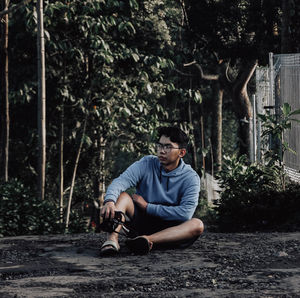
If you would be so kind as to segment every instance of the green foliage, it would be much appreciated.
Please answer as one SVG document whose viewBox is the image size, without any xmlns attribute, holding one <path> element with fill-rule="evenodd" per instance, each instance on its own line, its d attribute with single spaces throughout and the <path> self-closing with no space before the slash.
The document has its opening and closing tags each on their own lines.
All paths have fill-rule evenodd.
<svg viewBox="0 0 300 298">
<path fill-rule="evenodd" d="M 0 237 L 7 236 L 13 236 L 22 235 L 63 233 L 65 226 L 59 223 L 59 211 L 56 205 L 49 200 L 41 201 L 34 195 L 34 191 L 16 179 L 13 179 L 9 182 L 0 184 Z M 82 213 L 77 210 L 73 210 L 71 216 L 71 223 L 69 229 L 70 233 L 86 232 L 87 230 L 86 223 Z"/>
<path fill-rule="evenodd" d="M 286 103 L 282 106 L 280 116 L 268 114 L 259 116 L 263 123 L 263 137 L 271 138 L 273 145 L 265 154 L 265 165 L 257 164 L 248 164 L 247 160 L 245 156 L 238 158 L 234 157 L 231 159 L 225 156 L 222 171 L 218 174 L 221 188 L 224 190 L 221 193 L 221 198 L 216 209 L 218 226 L 221 230 L 230 231 L 276 229 L 291 228 L 291 224 L 299 229 L 300 218 L 299 214 L 300 197 L 299 193 L 300 185 L 286 184 L 284 169 L 282 161 L 285 151 L 290 150 L 289 145 L 284 141 L 283 136 L 286 130 L 291 128 L 292 121 L 300 122 L 299 120 L 292 118 L 296 115 L 300 114 L 300 110 L 292 111 L 290 105 Z"/>
<path fill-rule="evenodd" d="M 231 58 L 233 63 L 240 59 L 259 59 L 265 62 L 268 51 L 274 51 L 280 47 L 280 39 L 278 34 L 274 34 L 274 24 L 280 23 L 280 0 L 272 0 L 267 2 L 243 0 L 227 0 L 209 1 L 185 0 L 186 9 L 190 27 L 194 38 L 202 52 L 204 47 L 218 54 L 219 58 Z"/>
<path fill-rule="evenodd" d="M 273 160 L 273 162 L 279 161 L 278 162 L 282 163 L 284 154 L 287 151 L 291 151 L 289 152 L 296 153 L 290 148 L 288 143 L 284 141 L 284 137 L 283 136 L 285 131 L 291 129 L 292 121 L 300 123 L 300 120 L 293 118 L 296 115 L 300 115 L 300 109 L 292 111 L 291 107 L 288 103 L 284 103 L 281 109 L 281 115 L 275 115 L 268 112 L 265 114 L 259 114 L 259 118 L 263 121 L 263 132 L 262 137 L 266 137 L 271 139 L 271 148 L 265 152 L 265 157 L 269 160 Z"/>
<path fill-rule="evenodd" d="M 299 185 L 294 186 L 290 184 L 284 190 L 281 186 L 280 180 L 282 168 L 274 164 L 262 165 L 254 164 L 248 165 L 246 157 L 234 158 L 226 158 L 222 170 L 219 174 L 219 181 L 222 189 L 220 201 L 215 209 L 217 214 L 217 225 L 221 231 L 248 231 L 274 229 L 278 230 L 286 228 L 291 228 L 290 224 L 300 227 L 300 217 L 298 213 L 300 204 Z"/>
<path fill-rule="evenodd" d="M 71 234 L 74 233 L 85 233 L 90 231 L 90 229 L 87 225 L 87 220 L 83 215 L 83 210 L 78 210 L 75 209 L 71 210 L 70 219 L 70 224 L 67 232 Z"/>
<path fill-rule="evenodd" d="M 0 186 L 0 236 L 10 236 L 30 234 L 43 234 L 56 233 L 62 231 L 60 224 L 58 222 L 58 211 L 56 207 L 48 201 L 39 201 L 32 190 L 17 180 L 14 179 L 7 183 L 2 183 Z"/>
<path fill-rule="evenodd" d="M 224 164 L 221 171 L 218 175 L 218 178 L 221 179 L 221 187 L 224 191 L 228 190 L 231 194 L 232 198 L 239 196 L 240 192 L 250 192 L 254 189 L 266 190 L 273 189 L 279 187 L 278 182 L 280 181 L 278 177 L 282 169 L 279 166 L 275 165 L 266 166 L 258 164 L 249 164 L 248 160 L 246 156 L 237 157 L 235 156 L 231 158 L 225 155 L 224 160 Z"/>
<path fill-rule="evenodd" d="M 219 215 L 218 225 L 221 231 L 231 231 L 235 232 L 246 231 L 264 231 L 271 230 L 282 231 L 287 230 L 291 231 L 300 229 L 300 219 L 298 210 L 300 206 L 299 185 L 298 186 L 297 191 L 291 191 L 289 184 L 285 190 L 278 191 L 274 190 L 243 194 L 243 197 L 238 202 L 234 201 L 231 205 L 223 205 L 219 210 L 220 214 Z"/>
<path fill-rule="evenodd" d="M 47 199 L 54 201 L 47 208 L 39 205 L 28 191 L 28 197 L 49 213 L 57 214 L 54 206 L 58 204 L 59 180 L 60 125 L 64 124 L 64 179 L 65 189 L 69 187 L 74 167 L 74 162 L 82 132 L 83 121 L 87 118 L 87 127 L 74 190 L 74 206 L 78 206 L 84 199 L 94 199 L 100 174 L 106 179 L 106 184 L 129 163 L 141 155 L 151 153 L 151 145 L 156 128 L 161 125 L 173 123 L 181 125 L 186 131 L 195 131 L 195 143 L 199 149 L 202 143 L 199 120 L 204 114 L 204 128 L 210 127 L 212 90 L 206 81 L 202 86 L 197 78 L 184 77 L 175 73 L 173 69 L 182 69 L 182 65 L 195 59 L 201 61 L 206 70 L 215 74 L 215 55 L 207 55 L 212 51 L 222 58 L 234 56 L 231 63 L 235 64 L 241 50 L 245 54 L 251 54 L 261 50 L 261 33 L 272 36 L 265 17 L 261 18 L 257 14 L 264 16 L 264 10 L 249 1 L 203 1 L 185 1 L 187 11 L 183 11 L 179 2 L 172 0 L 111 0 L 107 1 L 91 0 L 54 1 L 44 0 L 45 43 L 47 92 Z M 24 184 L 34 186 L 37 175 L 37 138 L 36 115 L 37 78 L 36 65 L 36 1 L 30 1 L 13 14 L 9 24 L 9 46 L 11 121 L 11 149 L 10 169 L 14 169 L 14 176 L 22 180 Z M 192 31 L 187 35 L 182 21 L 186 12 Z M 75 230 L 81 229 L 81 217 L 77 212 L 74 216 Z M 100 168 L 99 153 L 102 148 L 105 152 L 105 161 Z M 17 196 L 12 196 L 12 201 L 18 214 Z M 130 152 L 125 163 L 123 152 Z M 272 6 L 271 16 L 277 6 Z M 40 231 L 52 228 L 40 227 Z M 248 7 L 252 8 L 248 17 Z M 254 25 L 253 19 L 260 21 Z M 209 133 L 204 133 L 206 140 Z M 251 40 L 253 30 L 255 34 Z"/>
<path fill-rule="evenodd" d="M 100 146 L 105 146 L 105 169 L 108 182 L 114 169 L 114 160 L 120 151 L 133 152 L 137 154 L 148 154 L 151 143 L 151 136 L 162 120 L 168 119 L 169 113 L 163 105 L 165 96 L 175 88 L 171 71 L 174 67 L 172 52 L 172 38 L 169 24 L 177 22 L 176 18 L 169 18 L 177 9 L 166 10 L 166 4 L 159 0 L 85 1 L 45 1 L 44 9 L 47 94 L 47 196 L 57 202 L 58 194 L 58 164 L 60 148 L 60 125 L 64 124 L 64 152 L 68 152 L 64 157 L 64 181 L 66 189 L 71 181 L 74 162 L 82 132 L 83 121 L 87 117 L 87 126 L 82 153 L 80 158 L 76 184 L 84 181 L 89 198 L 93 196 L 95 176 L 100 172 L 98 159 Z M 10 22 L 10 74 L 13 79 L 10 84 L 12 123 L 11 153 L 15 158 L 11 160 L 11 167 L 16 169 L 14 175 L 28 184 L 34 184 L 37 176 L 37 158 L 36 95 L 36 8 L 34 1 L 22 7 Z M 81 187 L 76 187 L 74 195 L 76 203 L 82 195 Z"/>
</svg>

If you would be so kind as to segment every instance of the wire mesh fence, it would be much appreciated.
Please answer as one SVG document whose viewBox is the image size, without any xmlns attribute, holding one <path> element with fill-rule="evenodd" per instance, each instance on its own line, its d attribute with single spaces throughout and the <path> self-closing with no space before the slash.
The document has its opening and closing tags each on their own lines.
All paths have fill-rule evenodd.
<svg viewBox="0 0 300 298">
<path fill-rule="evenodd" d="M 256 71 L 256 109 L 257 113 L 264 114 L 268 110 L 275 115 L 279 115 L 281 106 L 285 103 L 287 103 L 291 106 L 292 110 L 300 109 L 300 53 L 294 54 L 286 54 L 274 55 L 270 52 L 269 59 L 269 67 L 258 67 Z M 300 124 L 292 121 L 292 126 L 290 130 L 286 130 L 284 134 L 284 141 L 286 141 L 291 149 L 297 154 L 287 151 L 284 153 L 284 163 L 286 171 L 292 180 L 300 182 Z M 259 120 L 256 122 L 257 128 L 257 159 L 263 162 L 263 157 L 261 153 L 270 144 L 265 144 L 262 142 L 260 137 L 261 133 L 261 124 Z M 300 120 L 300 115 L 294 115 L 296 119 Z"/>
</svg>

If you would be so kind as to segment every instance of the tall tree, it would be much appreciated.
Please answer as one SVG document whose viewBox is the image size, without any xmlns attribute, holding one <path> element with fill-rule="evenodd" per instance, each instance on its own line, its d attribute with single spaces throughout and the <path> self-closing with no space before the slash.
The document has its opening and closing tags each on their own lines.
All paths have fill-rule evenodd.
<svg viewBox="0 0 300 298">
<path fill-rule="evenodd" d="M 1 85 L 0 88 L 1 89 L 0 96 L 1 134 L 0 162 L 1 174 L 4 181 L 8 182 L 9 146 L 10 118 L 9 107 L 9 92 L 8 65 L 9 61 L 8 56 L 8 39 L 9 21 L 8 12 L 1 18 L 1 33 L 0 66 Z M 9 0 L 1 0 L 1 10 L 8 10 Z"/>
<path fill-rule="evenodd" d="M 101 200 L 104 191 L 105 181 L 110 179 L 110 173 L 114 166 L 115 147 L 118 154 L 120 150 L 129 150 L 146 153 L 150 150 L 151 139 L 149 135 L 159 124 L 159 117 L 168 117 L 159 101 L 165 94 L 171 84 L 164 80 L 172 63 L 168 57 L 168 51 L 164 48 L 171 45 L 170 36 L 163 17 L 165 12 L 159 1 L 142 1 L 138 3 L 133 1 L 111 1 L 107 3 L 96 1 L 75 1 L 67 3 L 57 2 L 48 4 L 44 12 L 46 22 L 52 25 L 47 27 L 50 38 L 47 44 L 47 91 L 52 100 L 47 112 L 53 116 L 48 122 L 48 135 L 56 135 L 58 119 L 54 120 L 57 110 L 64 111 L 64 146 L 69 152 L 64 161 L 65 185 L 74 184 L 70 178 L 70 165 L 74 155 L 79 156 L 74 150 L 74 142 L 79 131 L 78 126 L 87 116 L 86 133 L 82 146 L 76 179 L 86 179 L 86 187 L 91 187 L 90 181 L 96 181 L 95 198 Z M 57 142 L 53 136 L 53 145 L 49 147 L 48 161 L 50 165 L 48 170 L 55 172 L 55 167 L 50 166 L 58 153 Z M 75 191 L 80 187 L 74 189 L 72 204 L 77 204 Z M 63 97 L 65 108 L 60 105 Z M 157 17 L 158 12 L 162 17 Z M 88 174 L 90 179 L 85 178 Z"/>
<path fill-rule="evenodd" d="M 151 134 L 160 121 L 167 121 L 169 116 L 162 104 L 168 90 L 174 88 L 167 77 L 172 64 L 170 58 L 172 45 L 170 31 L 166 23 L 169 12 L 160 0 L 150 1 L 75 1 L 48 1 L 43 12 L 47 26 L 46 37 L 47 54 L 47 94 L 52 100 L 48 104 L 47 131 L 50 142 L 47 148 L 47 174 L 47 179 L 51 179 L 51 190 L 58 181 L 57 168 L 52 165 L 57 164 L 59 148 L 57 136 L 59 131 L 57 127 L 59 111 L 63 97 L 65 106 L 64 129 L 64 145 L 69 154 L 64 157 L 65 175 L 65 185 L 69 185 L 71 179 L 70 170 L 71 159 L 75 155 L 74 142 L 78 133 L 77 124 L 88 114 L 87 133 L 81 156 L 84 161 L 79 164 L 78 173 L 79 179 L 87 173 L 95 173 L 90 157 L 95 153 L 90 148 L 97 148 L 102 161 L 106 149 L 106 161 L 114 158 L 120 150 L 133 150 L 137 159 L 137 152 L 148 153 L 151 149 Z M 36 32 L 36 21 L 32 3 L 23 9 L 14 19 L 13 34 L 14 43 L 12 51 L 14 70 L 12 78 L 15 105 L 14 116 L 18 123 L 19 130 L 14 141 L 25 155 L 17 154 L 13 164 L 21 165 L 15 173 L 28 179 L 36 174 L 35 147 L 36 125 L 32 125 L 32 113 L 36 96 L 36 71 L 32 69 L 35 59 L 36 50 L 32 48 L 34 32 Z M 106 145 L 111 150 L 90 145 L 96 141 Z M 114 165 L 113 160 L 106 169 L 108 180 Z M 103 181 L 103 162 L 101 162 L 100 174 L 98 181 Z M 66 67 L 66 76 L 62 74 L 64 60 Z M 91 73 L 91 80 L 85 75 Z M 98 136 L 94 139 L 96 129 Z M 22 113 L 22 109 L 26 109 L 26 113 Z"/>
<path fill-rule="evenodd" d="M 212 154 L 211 159 L 214 166 L 210 169 L 212 172 L 221 170 L 222 158 L 222 112 L 223 94 L 227 84 L 225 76 L 226 70 L 226 63 L 217 59 L 217 65 L 215 69 L 216 73 L 214 74 L 205 74 L 200 64 L 195 61 L 184 65 L 186 67 L 195 66 L 197 72 L 195 75 L 199 77 L 201 81 L 202 80 L 212 83 L 212 108 L 212 113 L 211 136 L 210 141 Z"/>
<path fill-rule="evenodd" d="M 43 200 L 45 196 L 45 184 L 46 176 L 45 178 L 46 166 L 46 91 L 45 68 L 45 54 L 44 35 L 43 4 L 43 0 L 38 0 L 37 3 L 37 46 L 38 62 L 37 66 L 38 70 L 38 134 L 39 144 L 38 173 L 38 195 L 41 200 Z"/>
<path fill-rule="evenodd" d="M 69 197 L 68 202 L 66 215 L 65 230 L 68 231 L 70 221 L 71 207 L 73 196 L 73 191 L 75 186 L 75 182 L 77 170 L 80 158 L 81 152 L 82 154 L 82 149 L 84 142 L 84 135 L 85 137 L 87 119 L 85 119 L 83 124 L 82 135 L 80 139 L 79 145 L 76 156 L 72 178 L 70 189 Z"/>
<path fill-rule="evenodd" d="M 232 99 L 233 109 L 235 113 L 239 127 L 239 150 L 240 154 L 249 154 L 249 135 L 250 133 L 249 124 L 251 116 L 251 105 L 248 94 L 248 84 L 256 66 L 258 60 L 262 62 L 266 61 L 269 49 L 278 49 L 278 37 L 274 33 L 274 25 L 278 23 L 279 17 L 279 1 L 275 0 L 269 1 L 268 3 L 259 1 L 252 2 L 243 0 L 239 1 L 206 1 L 186 0 L 185 2 L 187 21 L 188 25 L 187 32 L 188 36 L 193 42 L 193 47 L 190 52 L 192 57 L 203 67 L 209 61 L 208 56 L 217 56 L 220 62 L 226 61 L 230 67 L 226 73 L 221 76 L 226 79 L 228 83 L 225 90 Z"/>
</svg>

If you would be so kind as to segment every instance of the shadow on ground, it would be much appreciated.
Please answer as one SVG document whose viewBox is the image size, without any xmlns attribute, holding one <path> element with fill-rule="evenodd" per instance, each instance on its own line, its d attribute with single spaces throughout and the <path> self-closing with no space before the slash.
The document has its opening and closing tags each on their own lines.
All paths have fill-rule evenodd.
<svg viewBox="0 0 300 298">
<path fill-rule="evenodd" d="M 124 239 L 121 239 L 122 252 L 114 257 L 99 258 L 98 250 L 104 238 L 103 234 L 89 234 L 11 237 L 0 239 L 0 297 L 130 297 L 290 297 L 300 297 L 300 233 L 273 233 L 229 234 L 205 233 L 191 248 L 180 250 L 152 251 L 148 256 L 136 256 L 131 254 L 124 245 Z"/>
</svg>

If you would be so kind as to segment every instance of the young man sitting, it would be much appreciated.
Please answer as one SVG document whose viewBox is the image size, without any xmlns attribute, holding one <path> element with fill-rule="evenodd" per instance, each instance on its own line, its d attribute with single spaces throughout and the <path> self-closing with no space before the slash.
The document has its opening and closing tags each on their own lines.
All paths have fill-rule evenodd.
<svg viewBox="0 0 300 298">
<path fill-rule="evenodd" d="M 152 248 L 161 247 L 178 247 L 183 248 L 192 244 L 204 230 L 202 220 L 192 217 L 198 204 L 200 188 L 200 178 L 194 170 L 181 159 L 185 156 L 189 137 L 178 127 L 161 127 L 158 131 L 159 138 L 156 144 L 157 156 L 146 156 L 132 165 L 109 185 L 105 196 L 104 205 L 99 214 L 104 218 L 114 218 L 116 211 L 121 211 L 129 217 L 131 227 L 136 233 L 136 237 L 127 240 L 126 244 L 133 253 L 140 254 L 147 254 Z M 119 252 L 118 233 L 121 229 L 121 224 L 115 232 L 109 233 L 100 251 L 100 255 L 110 255 Z M 131 196 L 124 191 L 132 187 L 136 187 L 136 193 Z"/>
</svg>

